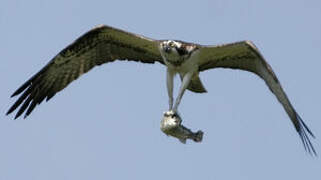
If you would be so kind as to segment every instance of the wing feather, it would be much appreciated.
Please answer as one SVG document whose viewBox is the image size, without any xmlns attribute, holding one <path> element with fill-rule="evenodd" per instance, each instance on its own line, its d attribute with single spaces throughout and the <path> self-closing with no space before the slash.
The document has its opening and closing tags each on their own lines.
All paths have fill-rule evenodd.
<svg viewBox="0 0 321 180">
<path fill-rule="evenodd" d="M 287 113 L 295 127 L 295 128 L 299 135 L 306 150 L 310 153 L 316 155 L 316 152 L 310 140 L 309 136 L 315 138 L 313 134 L 297 113 L 290 102 L 281 85 L 278 79 L 273 71 L 271 67 L 264 59 L 256 47 L 251 41 L 247 41 L 240 42 L 217 46 L 203 46 L 200 51 L 200 60 L 199 67 L 200 71 L 202 71 L 213 68 L 227 68 L 238 69 L 248 71 L 254 73 L 263 79 L 271 91 L 272 91 Z"/>
<path fill-rule="evenodd" d="M 95 66 L 110 62 L 117 60 L 125 60 L 136 61 L 146 63 L 153 63 L 158 62 L 164 64 L 158 49 L 158 42 L 144 37 L 107 26 L 101 26 L 93 29 L 83 35 L 56 55 L 48 64 L 16 90 L 11 97 L 22 94 L 14 104 L 8 110 L 7 114 L 10 114 L 20 106 L 15 118 L 17 118 L 25 112 L 25 117 L 27 117 L 34 109 L 37 105 L 41 103 L 44 99 L 49 100 L 58 92 L 68 86 L 71 82 L 90 70 Z"/>
</svg>

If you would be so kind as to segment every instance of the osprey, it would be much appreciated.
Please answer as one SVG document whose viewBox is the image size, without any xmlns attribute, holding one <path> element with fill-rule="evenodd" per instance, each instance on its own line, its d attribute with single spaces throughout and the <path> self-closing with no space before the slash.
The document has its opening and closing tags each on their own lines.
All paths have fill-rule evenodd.
<svg viewBox="0 0 321 180">
<path fill-rule="evenodd" d="M 271 67 L 264 59 L 254 44 L 249 41 L 243 41 L 234 43 L 212 46 L 207 46 L 175 40 L 155 40 L 114 28 L 109 26 L 101 25 L 91 30 L 83 35 L 56 55 L 49 63 L 14 92 L 11 97 L 21 94 L 21 95 L 8 111 L 7 115 L 11 113 L 20 106 L 15 118 L 18 118 L 21 114 L 25 112 L 24 118 L 28 116 L 36 106 L 40 104 L 44 99 L 49 100 L 58 92 L 65 88 L 74 80 L 94 67 L 105 63 L 109 63 L 118 60 L 124 60 L 135 61 L 145 63 L 153 63 L 157 62 L 166 66 L 167 70 L 167 88 L 169 99 L 169 110 L 176 112 L 186 89 L 196 93 L 205 93 L 206 91 L 199 77 L 199 72 L 214 68 L 228 68 L 244 70 L 254 73 L 264 80 L 268 87 L 272 91 L 287 113 L 300 137 L 306 150 L 310 153 L 317 154 L 308 136 L 315 137 L 297 113 L 291 104 L 281 85 Z M 179 74 L 182 82 L 175 103 L 173 103 L 173 79 L 175 74 Z"/>
</svg>

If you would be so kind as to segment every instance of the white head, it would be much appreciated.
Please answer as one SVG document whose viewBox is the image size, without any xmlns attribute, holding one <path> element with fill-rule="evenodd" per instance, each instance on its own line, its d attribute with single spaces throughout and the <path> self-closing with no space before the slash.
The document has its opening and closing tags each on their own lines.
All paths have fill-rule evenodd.
<svg viewBox="0 0 321 180">
<path fill-rule="evenodd" d="M 190 57 L 194 50 L 198 49 L 198 47 L 194 44 L 186 43 L 181 41 L 169 40 L 165 40 L 160 43 L 160 51 L 165 61 L 166 61 L 176 66 L 177 66 L 181 65 L 184 61 Z"/>
</svg>

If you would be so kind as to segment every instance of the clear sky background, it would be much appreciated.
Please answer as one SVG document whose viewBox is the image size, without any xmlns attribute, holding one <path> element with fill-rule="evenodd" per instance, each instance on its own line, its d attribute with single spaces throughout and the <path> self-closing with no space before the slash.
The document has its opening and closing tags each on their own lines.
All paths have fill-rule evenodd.
<svg viewBox="0 0 321 180">
<path fill-rule="evenodd" d="M 251 73 L 234 70 L 218 69 L 201 73 L 201 78 L 207 89 L 207 94 L 186 93 L 179 108 L 184 125 L 194 130 L 202 129 L 205 133 L 202 144 L 189 141 L 186 145 L 181 144 L 178 140 L 165 135 L 159 130 L 162 113 L 169 107 L 165 79 L 165 67 L 159 64 L 151 65 L 123 62 L 110 63 L 94 69 L 73 83 L 47 103 L 41 103 L 27 119 L 12 120 L 14 115 L 4 116 L 6 112 L 17 98 L 8 98 L 19 86 L 44 66 L 52 57 L 78 37 L 98 24 L 105 24 L 156 39 L 178 39 L 201 44 L 216 44 L 233 42 L 243 40 L 252 40 L 258 47 L 277 75 L 293 105 L 317 137 L 313 142 L 316 149 L 321 156 L 321 117 L 320 113 L 321 101 L 320 69 L 321 65 L 321 2 L 315 0 L 259 1 L 251 0 L 173 1 L 169 0 L 149 1 L 91 1 L 83 2 L 76 0 L 35 1 L 13 0 L 5 0 L 0 3 L 0 80 L 1 84 L 0 93 L 0 180 L 113 179 L 183 179 L 187 180 L 204 179 L 262 180 L 281 179 L 296 179 L 321 180 L 321 160 L 310 156 L 305 152 L 301 142 L 289 118 L 282 107 L 261 79 Z M 176 94 L 179 82 L 176 78 Z"/>
</svg>

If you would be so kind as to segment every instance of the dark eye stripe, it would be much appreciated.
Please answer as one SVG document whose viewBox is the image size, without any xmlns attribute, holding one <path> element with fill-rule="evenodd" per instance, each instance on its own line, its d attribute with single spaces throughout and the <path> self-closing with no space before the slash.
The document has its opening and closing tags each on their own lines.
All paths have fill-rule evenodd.
<svg viewBox="0 0 321 180">
<path fill-rule="evenodd" d="M 179 55 L 181 56 L 185 55 L 189 53 L 184 47 L 178 48 L 179 47 L 175 47 Z"/>
</svg>

